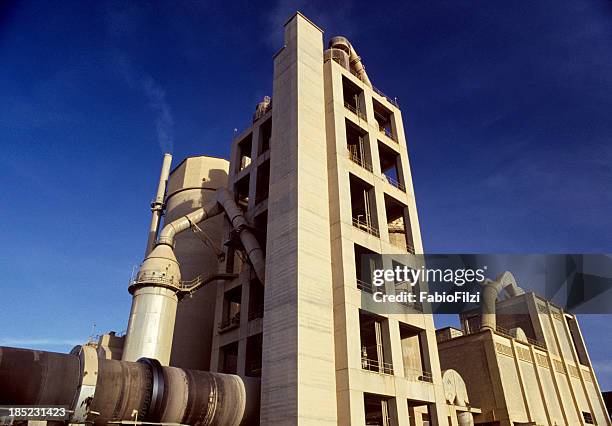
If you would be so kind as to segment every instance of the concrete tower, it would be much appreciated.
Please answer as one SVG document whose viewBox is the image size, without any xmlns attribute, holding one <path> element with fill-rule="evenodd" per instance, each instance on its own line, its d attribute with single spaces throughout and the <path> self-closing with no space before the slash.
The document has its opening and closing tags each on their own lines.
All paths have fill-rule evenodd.
<svg viewBox="0 0 612 426">
<path fill-rule="evenodd" d="M 273 97 L 259 104 L 252 125 L 237 136 L 232 145 L 228 184 L 266 253 L 265 284 L 258 281 L 238 249 L 230 227 L 226 226 L 226 260 L 220 271 L 239 274 L 236 280 L 217 283 L 214 335 L 210 366 L 213 371 L 261 377 L 261 424 L 362 424 L 375 421 L 385 425 L 447 424 L 447 419 L 432 316 L 422 313 L 417 306 L 407 306 L 403 314 L 387 315 L 371 301 L 372 282 L 360 272 L 362 255 L 394 253 L 412 254 L 423 252 L 401 114 L 397 103 L 373 87 L 352 45 L 342 37 L 333 38 L 327 51 L 323 45 L 323 32 L 299 12 L 286 22 L 284 46 L 274 57 Z"/>
</svg>

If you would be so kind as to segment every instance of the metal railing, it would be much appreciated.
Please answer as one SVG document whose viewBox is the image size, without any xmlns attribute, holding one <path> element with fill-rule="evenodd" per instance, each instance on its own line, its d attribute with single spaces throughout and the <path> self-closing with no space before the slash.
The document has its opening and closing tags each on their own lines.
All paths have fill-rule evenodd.
<svg viewBox="0 0 612 426">
<path fill-rule="evenodd" d="M 371 283 L 366 282 L 359 279 L 356 279 L 357 287 L 359 290 L 372 294 L 375 292 L 378 292 L 385 293 L 385 289 L 384 285 L 382 286 L 375 286 Z"/>
<path fill-rule="evenodd" d="M 223 332 L 239 327 L 240 323 L 240 315 L 239 313 L 230 318 L 226 318 L 221 321 L 218 326 L 219 332 Z"/>
<path fill-rule="evenodd" d="M 388 101 L 393 105 L 399 108 L 399 106 L 398 102 L 396 98 L 391 98 L 385 94 L 380 90 L 372 85 L 372 90 L 380 96 L 384 98 Z M 359 76 L 353 69 L 349 69 L 350 73 L 352 74 L 360 80 Z"/>
<path fill-rule="evenodd" d="M 394 373 L 392 364 L 387 362 L 381 362 L 377 360 L 364 357 L 362 357 L 361 361 L 362 369 L 388 375 L 393 375 Z"/>
<path fill-rule="evenodd" d="M 265 305 L 261 304 L 249 310 L 248 320 L 254 320 L 259 318 L 263 318 L 264 314 L 264 306 Z"/>
<path fill-rule="evenodd" d="M 382 97 L 383 97 L 392 104 L 398 108 L 399 108 L 399 104 L 397 100 L 397 98 L 391 98 L 377 88 L 373 86 L 372 88 L 374 92 L 375 92 Z"/>
<path fill-rule="evenodd" d="M 410 368 L 406 367 L 404 370 L 405 377 L 411 381 L 418 381 L 430 383 L 433 383 L 433 378 L 431 372 Z"/>
<path fill-rule="evenodd" d="M 398 142 L 396 138 L 391 130 L 383 126 L 379 125 L 379 129 L 381 133 L 385 134 L 388 138 L 395 142 Z"/>
<path fill-rule="evenodd" d="M 345 108 L 347 109 L 356 115 L 361 119 L 365 121 L 367 121 L 366 115 L 354 105 L 349 102 L 345 101 L 344 104 Z"/>
<path fill-rule="evenodd" d="M 373 172 L 373 168 L 371 164 L 361 158 L 356 154 L 350 151 L 349 152 L 349 159 L 356 164 L 369 171 L 369 172 Z"/>
<path fill-rule="evenodd" d="M 404 185 L 392 177 L 389 176 L 383 173 L 383 179 L 391 185 L 395 187 L 404 192 L 406 192 L 406 189 Z"/>
<path fill-rule="evenodd" d="M 359 229 L 376 237 L 380 237 L 380 235 L 379 230 L 373 227 L 370 222 L 366 222 L 361 220 L 361 219 L 353 217 L 352 220 L 353 226 Z"/>
</svg>

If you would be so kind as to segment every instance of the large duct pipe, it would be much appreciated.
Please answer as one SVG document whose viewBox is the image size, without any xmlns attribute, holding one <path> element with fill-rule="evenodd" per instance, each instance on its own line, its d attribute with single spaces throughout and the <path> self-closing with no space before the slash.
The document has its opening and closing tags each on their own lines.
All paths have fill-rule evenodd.
<svg viewBox="0 0 612 426">
<path fill-rule="evenodd" d="M 174 239 L 177 234 L 207 219 L 223 212 L 225 212 L 233 228 L 238 234 L 242 244 L 253 267 L 255 274 L 262 284 L 264 283 L 265 269 L 265 258 L 262 250 L 248 223 L 244 217 L 242 210 L 237 206 L 231 193 L 225 188 L 218 188 L 211 201 L 201 208 L 190 213 L 164 226 L 159 236 L 158 244 L 162 244 L 174 247 Z"/>
<path fill-rule="evenodd" d="M 241 210 L 236 204 L 231 193 L 226 188 L 218 188 L 215 193 L 212 200 L 204 206 L 164 226 L 155 247 L 144 260 L 135 280 L 130 284 L 130 291 L 133 295 L 132 305 L 122 358 L 125 361 L 135 361 L 142 357 L 157 359 L 164 365 L 169 365 L 178 301 L 178 294 L 181 289 L 181 277 L 180 268 L 173 250 L 176 235 L 215 215 L 225 212 L 233 228 L 238 235 L 256 274 L 257 278 L 264 284 L 265 268 L 265 257 Z"/>
<path fill-rule="evenodd" d="M 494 281 L 487 279 L 480 284 L 483 286 L 482 295 L 482 301 L 481 324 L 480 330 L 488 329 L 494 331 L 496 330 L 496 303 L 498 299 L 500 291 L 504 289 L 508 297 L 514 297 L 525 293 L 523 289 L 518 286 L 514 276 L 511 272 L 507 271 L 498 276 Z"/>
<path fill-rule="evenodd" d="M 339 49 L 344 51 L 348 54 L 349 58 L 349 66 L 353 71 L 358 78 L 364 82 L 367 86 L 372 87 L 372 85 L 365 70 L 365 67 L 361 61 L 361 59 L 352 45 L 346 38 L 341 36 L 337 36 L 330 39 L 328 46 L 331 49 Z"/>
<path fill-rule="evenodd" d="M 170 171 L 172 159 L 172 155 L 167 152 L 164 156 L 159 180 L 158 187 L 154 201 L 151 204 L 152 215 L 147 244 L 145 252 L 145 258 L 153 248 L 157 239 L 157 235 L 161 218 L 163 213 L 165 192 Z"/>
<path fill-rule="evenodd" d="M 259 378 L 244 378 L 234 375 L 182 369 L 171 367 L 163 367 L 155 360 L 143 359 L 136 363 L 98 358 L 95 348 L 89 346 L 77 347 L 71 355 L 14 348 L 0 347 L 0 405 L 66 405 L 70 412 L 69 423 L 83 423 L 106 424 L 113 421 L 134 420 L 137 414 L 138 421 L 196 425 L 237 425 L 257 418 L 259 402 Z"/>
</svg>

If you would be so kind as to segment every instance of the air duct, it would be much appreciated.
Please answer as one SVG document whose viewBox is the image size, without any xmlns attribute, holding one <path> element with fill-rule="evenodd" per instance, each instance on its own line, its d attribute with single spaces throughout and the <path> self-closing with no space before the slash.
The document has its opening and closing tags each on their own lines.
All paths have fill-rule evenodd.
<svg viewBox="0 0 612 426">
<path fill-rule="evenodd" d="M 81 423 L 108 424 L 112 422 L 135 420 L 151 423 L 237 426 L 247 419 L 257 418 L 259 402 L 259 379 L 233 375 L 168 367 L 163 367 L 155 360 L 145 358 L 135 362 L 112 360 L 97 357 L 95 348 L 88 346 L 76 347 L 71 354 L 63 354 L 14 348 L 0 347 L 0 405 L 10 406 L 53 405 L 69 407 L 69 423 Z"/>
<path fill-rule="evenodd" d="M 164 154 L 164 155 L 156 196 L 151 205 L 152 217 L 149 232 L 147 244 L 145 252 L 145 258 L 153 248 L 157 239 L 157 235 L 161 218 L 163 214 L 165 193 L 171 166 L 172 159 L 172 155 L 168 153 Z"/>
<path fill-rule="evenodd" d="M 495 280 L 485 279 L 481 284 L 483 288 L 481 297 L 482 299 L 481 325 L 480 330 L 484 330 L 487 329 L 495 331 L 496 329 L 496 303 L 502 289 L 504 289 L 508 297 L 514 297 L 525 293 L 523 289 L 519 287 L 512 273 L 507 271 L 498 276 Z"/>
<path fill-rule="evenodd" d="M 264 284 L 265 268 L 265 258 L 263 252 L 242 211 L 236 204 L 231 193 L 226 188 L 219 188 L 215 192 L 211 201 L 204 206 L 164 226 L 159 235 L 157 244 L 145 259 L 135 279 L 130 286 L 130 291 L 133 295 L 131 311 L 122 358 L 125 361 L 135 361 L 142 357 L 157 359 L 164 365 L 169 365 L 179 295 L 184 285 L 181 279 L 180 267 L 173 250 L 176 234 L 191 228 L 203 221 L 224 212 L 241 242 L 252 265 L 257 278 Z M 205 277 L 201 277 L 201 281 L 211 282 L 217 271 L 212 271 Z"/>
<path fill-rule="evenodd" d="M 338 36 L 330 39 L 328 46 L 331 49 L 338 49 L 347 53 L 349 60 L 349 71 L 353 72 L 356 76 L 368 86 L 372 88 L 372 85 L 365 70 L 365 68 L 361 60 L 356 51 L 346 37 Z M 332 56 L 339 56 L 336 54 Z"/>
</svg>

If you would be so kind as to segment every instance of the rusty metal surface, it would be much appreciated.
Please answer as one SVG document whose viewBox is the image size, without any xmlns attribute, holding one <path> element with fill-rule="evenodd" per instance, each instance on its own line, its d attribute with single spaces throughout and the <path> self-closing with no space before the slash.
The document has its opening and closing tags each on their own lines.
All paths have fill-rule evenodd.
<svg viewBox="0 0 612 426">
<path fill-rule="evenodd" d="M 5 405 L 11 404 L 34 405 L 71 405 L 75 397 L 75 393 L 80 381 L 80 368 L 78 356 L 57 353 L 5 347 L 0 347 L 0 404 Z"/>
</svg>

